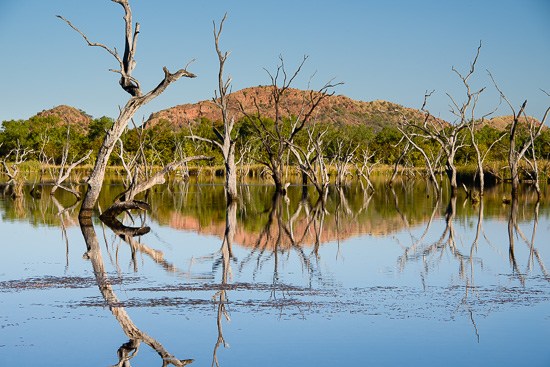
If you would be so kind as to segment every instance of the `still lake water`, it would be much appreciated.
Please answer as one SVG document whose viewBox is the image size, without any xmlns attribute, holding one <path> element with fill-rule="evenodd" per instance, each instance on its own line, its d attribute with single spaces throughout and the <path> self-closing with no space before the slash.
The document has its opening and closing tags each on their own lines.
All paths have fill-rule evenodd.
<svg viewBox="0 0 550 367">
<path fill-rule="evenodd" d="M 121 222 L 107 226 L 95 218 L 92 225 L 79 226 L 73 197 L 60 192 L 33 200 L 25 186 L 25 197 L 0 196 L 1 255 L 0 260 L 0 366 L 122 366 L 126 359 L 133 366 L 185 365 L 193 359 L 191 366 L 465 366 L 550 366 L 550 274 L 550 191 L 538 205 L 535 196 L 526 185 L 518 201 L 504 204 L 502 198 L 510 191 L 504 185 L 489 189 L 481 205 L 467 201 L 462 191 L 453 199 L 446 190 L 438 200 L 423 182 L 397 184 L 393 191 L 379 184 L 374 195 L 363 192 L 359 186 L 332 188 L 323 206 L 314 191 L 304 200 L 301 187 L 291 185 L 287 197 L 274 197 L 271 185 L 240 186 L 240 202 L 226 209 L 222 185 L 188 183 L 157 187 L 147 199 L 153 210 L 119 217 Z M 105 210 L 122 187 L 115 184 L 105 185 L 99 206 Z"/>
</svg>

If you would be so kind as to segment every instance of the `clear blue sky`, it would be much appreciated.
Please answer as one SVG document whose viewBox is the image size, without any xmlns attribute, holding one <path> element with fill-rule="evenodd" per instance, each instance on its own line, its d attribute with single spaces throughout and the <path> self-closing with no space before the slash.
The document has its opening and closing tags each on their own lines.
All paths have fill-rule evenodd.
<svg viewBox="0 0 550 367">
<path fill-rule="evenodd" d="M 361 101 L 386 100 L 408 107 L 420 108 L 426 90 L 436 90 L 428 105 L 432 113 L 450 120 L 447 92 L 461 102 L 465 92 L 452 66 L 466 73 L 481 39 L 483 43 L 477 71 L 471 81 L 473 88 L 488 87 L 478 108 L 480 114 L 488 111 L 498 104 L 499 98 L 485 70 L 491 71 L 516 109 L 527 98 L 527 112 L 540 119 L 550 102 L 540 89 L 550 92 L 550 0 L 447 0 L 318 1 L 237 1 L 131 0 L 134 20 L 141 23 L 136 59 L 138 63 L 133 75 L 140 81 L 144 92 L 152 89 L 161 79 L 163 65 L 173 72 L 195 59 L 189 70 L 197 75 L 196 79 L 181 79 L 169 87 L 165 93 L 138 112 L 135 119 L 138 123 L 150 113 L 177 105 L 209 99 L 214 95 L 218 68 L 212 33 L 212 20 L 219 22 L 227 10 L 228 16 L 220 43 L 221 49 L 233 51 L 226 65 L 226 73 L 231 73 L 233 90 L 270 83 L 264 68 L 274 71 L 281 53 L 289 70 L 296 67 L 304 55 L 310 55 L 305 68 L 293 87 L 305 89 L 310 75 L 317 71 L 311 87 L 318 88 L 333 77 L 346 84 L 337 87 L 335 92 Z M 61 14 L 88 35 L 89 39 L 123 52 L 123 8 L 108 0 L 81 1 L 69 0 L 32 0 L 22 1 L 0 0 L 0 120 L 26 119 L 40 111 L 64 104 L 79 108 L 96 117 L 118 115 L 118 105 L 124 105 L 129 96 L 118 86 L 118 75 L 107 70 L 118 67 L 115 59 L 103 49 L 87 46 L 83 38 L 54 15 Z M 509 107 L 502 105 L 497 115 L 510 114 Z"/>
</svg>

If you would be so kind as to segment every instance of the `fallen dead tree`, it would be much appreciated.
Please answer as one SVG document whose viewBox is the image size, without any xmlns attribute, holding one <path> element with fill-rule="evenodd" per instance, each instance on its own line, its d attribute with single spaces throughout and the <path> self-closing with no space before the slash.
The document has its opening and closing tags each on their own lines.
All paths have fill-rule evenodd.
<svg viewBox="0 0 550 367">
<path fill-rule="evenodd" d="M 152 188 L 153 186 L 162 184 L 166 182 L 165 176 L 171 172 L 186 164 L 187 162 L 197 160 L 212 160 L 212 157 L 202 156 L 197 156 L 187 157 L 181 160 L 169 163 L 162 169 L 147 179 L 140 181 L 136 180 L 123 192 L 119 195 L 113 204 L 101 214 L 100 218 L 103 219 L 115 217 L 125 211 L 134 209 L 145 210 L 149 210 L 150 206 L 145 202 L 135 199 L 136 195 L 137 195 Z"/>
</svg>

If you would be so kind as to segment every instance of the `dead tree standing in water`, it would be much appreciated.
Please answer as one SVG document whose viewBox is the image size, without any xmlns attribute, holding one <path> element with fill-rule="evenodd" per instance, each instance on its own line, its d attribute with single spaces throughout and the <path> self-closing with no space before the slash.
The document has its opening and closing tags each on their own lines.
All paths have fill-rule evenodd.
<svg viewBox="0 0 550 367">
<path fill-rule="evenodd" d="M 95 46 L 103 48 L 116 59 L 120 66 L 119 70 L 110 70 L 121 75 L 119 83 L 124 90 L 132 96 L 121 110 L 119 115 L 112 127 L 108 130 L 102 145 L 99 150 L 93 171 L 88 180 L 88 187 L 79 214 L 79 218 L 90 218 L 100 193 L 108 160 L 114 147 L 130 120 L 140 107 L 146 104 L 164 92 L 169 85 L 182 77 L 195 77 L 195 75 L 187 71 L 187 67 L 171 74 L 168 69 L 164 67 L 164 78 L 156 87 L 146 94 L 142 92 L 140 83 L 132 75 L 136 62 L 134 58 L 135 54 L 140 25 L 136 22 L 134 31 L 131 30 L 133 26 L 131 9 L 128 0 L 111 0 L 123 6 L 125 13 L 124 17 L 125 25 L 125 50 L 122 59 L 115 48 L 114 51 L 102 44 L 90 42 L 85 34 L 74 26 L 66 19 L 58 15 L 58 17 L 83 36 L 89 46 Z"/>
<path fill-rule="evenodd" d="M 490 71 L 489 74 L 501 96 L 508 104 L 513 114 L 513 120 L 509 127 L 509 152 L 508 157 L 510 173 L 510 177 L 512 185 L 511 197 L 517 197 L 519 190 L 519 164 L 521 160 L 525 155 L 531 145 L 540 134 L 550 111 L 550 106 L 546 111 L 538 126 L 534 118 L 528 118 L 525 111 L 527 100 L 525 100 L 517 113 L 510 102 L 498 86 Z M 519 123 L 525 123 L 529 131 L 530 139 L 528 139 L 522 144 L 518 146 L 516 138 L 517 129 Z M 538 181 L 538 168 L 536 168 L 537 173 L 536 175 Z M 537 192 L 540 198 L 540 188 Z M 534 155 L 533 157 L 534 161 L 536 158 Z"/>
<path fill-rule="evenodd" d="M 483 154 L 481 153 L 478 142 L 475 137 L 475 130 L 486 120 L 484 119 L 496 112 L 496 109 L 491 112 L 484 115 L 481 119 L 476 121 L 475 112 L 480 95 L 485 89 L 485 87 L 475 92 L 472 92 L 468 81 L 475 71 L 475 67 L 478 59 L 481 47 L 481 42 L 480 44 L 475 57 L 471 64 L 470 70 L 468 74 L 464 76 L 456 69 L 453 67 L 452 69 L 460 78 L 466 89 L 466 101 L 459 105 L 456 103 L 451 95 L 447 94 L 452 101 L 451 111 L 459 120 L 461 125 L 463 122 L 468 128 L 470 134 L 471 142 L 476 154 L 477 169 L 479 173 L 480 187 L 480 196 L 483 196 L 484 188 L 484 174 L 483 163 L 488 154 L 495 144 L 501 140 L 506 135 L 503 134 L 491 144 Z"/>
<path fill-rule="evenodd" d="M 237 197 L 237 170 L 235 160 L 235 153 L 236 139 L 231 137 L 233 128 L 235 123 L 235 117 L 229 115 L 228 98 L 228 92 L 230 85 L 231 77 L 224 81 L 223 75 L 225 62 L 230 52 L 222 53 L 219 48 L 219 40 L 227 14 L 226 13 L 220 24 L 218 32 L 214 22 L 214 34 L 215 46 L 219 61 L 219 74 L 218 78 L 219 86 L 219 99 L 216 91 L 216 96 L 213 100 L 214 104 L 219 108 L 222 114 L 223 130 L 223 134 L 213 125 L 213 130 L 219 141 L 196 136 L 192 135 L 192 139 L 196 139 L 208 142 L 218 147 L 222 153 L 224 160 L 226 181 L 225 179 L 225 189 L 228 202 L 234 201 Z"/>
<path fill-rule="evenodd" d="M 62 159 L 58 174 L 58 175 L 51 190 L 51 194 L 54 194 L 57 189 L 60 188 L 73 194 L 78 199 L 80 199 L 80 192 L 71 188 L 62 185 L 63 182 L 69 178 L 71 173 L 74 168 L 88 159 L 93 151 L 94 150 L 89 150 L 87 154 L 80 158 L 75 162 L 75 156 L 71 161 L 71 162 L 67 168 L 67 160 L 69 152 L 70 140 L 70 124 L 68 119 L 66 119 L 67 124 L 66 143 L 62 155 Z"/>
<path fill-rule="evenodd" d="M 282 56 L 279 57 L 281 62 L 274 74 L 266 70 L 271 78 L 270 93 L 270 106 L 273 110 L 274 117 L 272 127 L 266 120 L 266 116 L 263 116 L 258 102 L 254 98 L 255 114 L 245 110 L 243 104 L 239 101 L 240 110 L 251 125 L 253 130 L 257 135 L 265 154 L 262 158 L 258 158 L 257 162 L 265 166 L 273 179 L 277 192 L 282 193 L 286 190 L 283 180 L 283 163 L 285 154 L 293 143 L 296 136 L 312 118 L 321 101 L 335 93 L 327 91 L 341 83 L 334 84 L 330 81 L 317 91 L 309 90 L 305 91 L 297 113 L 293 113 L 287 109 L 284 102 L 293 81 L 298 75 L 307 59 L 305 55 L 296 71 L 291 75 L 287 74 Z"/>
<path fill-rule="evenodd" d="M 449 124 L 433 116 L 426 108 L 427 99 L 432 95 L 433 91 L 430 93 L 426 93 L 423 105 L 421 111 L 425 113 L 424 121 L 421 123 L 403 118 L 399 129 L 406 137 L 411 144 L 422 153 L 427 163 L 428 159 L 425 152 L 411 138 L 418 137 L 436 142 L 440 146 L 442 151 L 446 158 L 445 171 L 449 179 L 452 193 L 456 194 L 458 190 L 457 177 L 457 170 L 454 162 L 457 151 L 464 146 L 465 135 L 461 131 L 467 127 L 467 121 L 460 121 L 456 124 Z M 436 182 L 432 166 L 427 166 L 433 181 Z"/>
</svg>

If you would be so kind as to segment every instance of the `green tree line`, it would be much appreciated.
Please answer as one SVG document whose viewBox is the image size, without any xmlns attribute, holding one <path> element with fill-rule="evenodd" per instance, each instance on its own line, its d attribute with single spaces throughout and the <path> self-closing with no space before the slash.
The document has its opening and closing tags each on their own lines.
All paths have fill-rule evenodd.
<svg viewBox="0 0 550 367">
<path fill-rule="evenodd" d="M 141 128 L 127 129 L 121 138 L 125 152 L 135 155 L 140 148 L 140 143 L 149 161 L 159 166 L 173 162 L 181 154 L 189 156 L 200 154 L 215 157 L 212 162 L 196 162 L 191 164 L 202 165 L 223 166 L 223 158 L 217 148 L 212 144 L 192 139 L 192 135 L 199 136 L 213 140 L 217 139 L 212 127 L 221 128 L 221 121 L 212 121 L 203 117 L 192 123 L 189 129 L 174 131 L 169 121 L 161 120 L 153 126 L 144 129 L 140 138 Z M 404 143 L 401 134 L 396 127 L 388 126 L 376 130 L 371 126 L 340 123 L 335 124 L 327 121 L 311 124 L 295 138 L 295 143 L 306 149 L 308 142 L 307 129 L 327 130 L 325 137 L 326 143 L 325 158 L 330 159 L 336 156 L 338 142 L 354 148 L 353 154 L 357 155 L 362 151 L 367 150 L 374 154 L 370 161 L 392 166 L 400 156 Z M 7 156 L 10 151 L 22 147 L 33 150 L 30 159 L 39 160 L 41 152 L 55 164 L 61 163 L 63 149 L 66 143 L 67 129 L 66 123 L 58 116 L 52 115 L 47 117 L 35 116 L 27 120 L 17 120 L 3 121 L 0 133 L 0 159 Z M 107 129 L 113 124 L 114 120 L 106 116 L 91 120 L 87 128 L 71 125 L 69 147 L 69 157 L 83 156 L 90 149 L 97 153 L 103 141 Z M 240 119 L 235 128 L 238 133 L 237 156 L 249 155 L 253 158 L 262 156 L 261 145 L 255 136 L 254 131 L 246 119 Z M 482 151 L 486 149 L 504 133 L 488 124 L 476 130 L 475 136 Z M 508 141 L 506 137 L 490 151 L 486 161 L 486 165 L 497 164 L 506 166 Z M 535 151 L 538 159 L 548 160 L 550 156 L 550 133 L 546 128 L 535 141 Z M 470 138 L 465 130 L 466 145 L 457 153 L 456 164 L 464 166 L 474 163 L 475 155 L 472 145 L 467 143 Z M 406 153 L 405 162 L 413 167 L 422 167 L 426 163 L 418 151 L 411 149 Z M 434 157 L 440 149 L 434 141 L 418 139 L 417 144 Z M 518 145 L 529 139 L 529 132 L 525 126 L 520 126 L 517 136 Z M 110 165 L 121 165 L 121 159 L 115 148 L 115 154 L 111 155 Z M 289 153 L 288 164 L 295 164 L 295 158 Z M 268 129 L 272 121 L 264 119 Z"/>
</svg>

